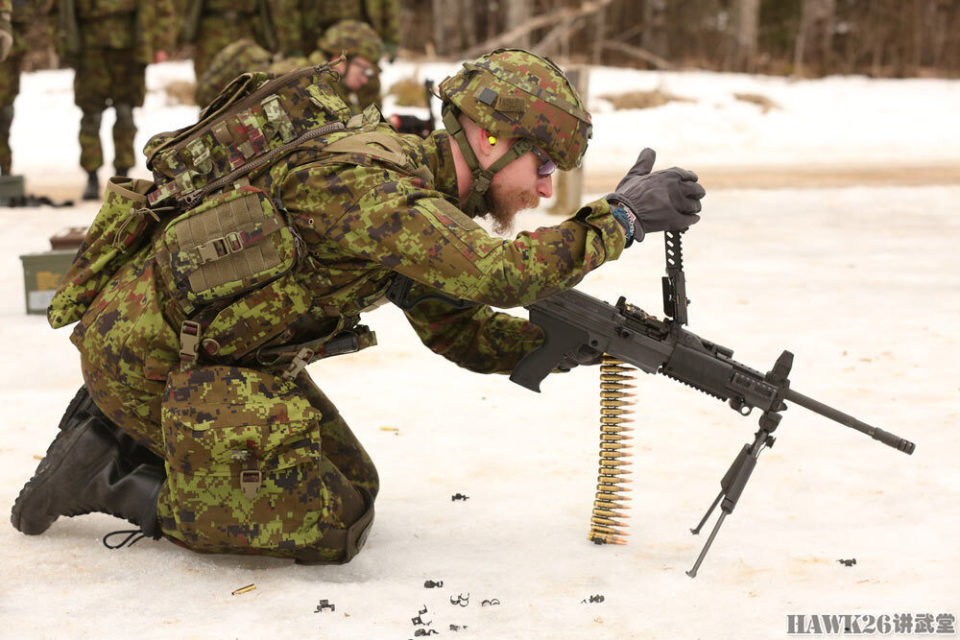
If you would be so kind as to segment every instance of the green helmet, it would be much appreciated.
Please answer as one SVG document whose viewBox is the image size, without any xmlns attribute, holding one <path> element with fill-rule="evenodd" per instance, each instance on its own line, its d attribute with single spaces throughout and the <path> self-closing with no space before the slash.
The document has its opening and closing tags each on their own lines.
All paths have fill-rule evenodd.
<svg viewBox="0 0 960 640">
<path fill-rule="evenodd" d="M 473 201 L 464 206 L 468 213 L 475 213 L 494 173 L 514 159 L 536 146 L 543 150 L 561 169 L 570 170 L 580 165 L 592 133 L 591 117 L 577 92 L 557 65 L 550 60 L 521 49 L 498 49 L 471 62 L 464 63 L 462 70 L 440 83 L 439 94 L 444 103 L 443 111 L 445 127 L 458 143 L 475 177 Z M 519 139 L 509 153 L 485 170 L 481 169 L 456 119 L 460 112 L 494 135 Z"/>
<path fill-rule="evenodd" d="M 324 51 L 331 59 L 343 54 L 348 58 L 362 57 L 376 65 L 383 54 L 383 44 L 381 38 L 370 25 L 356 20 L 341 20 L 326 30 L 317 42 L 317 48 Z"/>
</svg>

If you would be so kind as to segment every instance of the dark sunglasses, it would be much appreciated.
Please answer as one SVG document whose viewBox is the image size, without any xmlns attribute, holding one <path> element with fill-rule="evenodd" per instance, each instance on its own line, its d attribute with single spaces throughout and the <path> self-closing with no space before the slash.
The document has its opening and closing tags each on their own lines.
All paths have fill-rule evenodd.
<svg viewBox="0 0 960 640">
<path fill-rule="evenodd" d="M 533 146 L 532 151 L 538 160 L 539 164 L 537 170 L 538 175 L 541 177 L 549 176 L 555 173 L 557 166 L 555 162 L 544 152 L 538 146 Z"/>
</svg>

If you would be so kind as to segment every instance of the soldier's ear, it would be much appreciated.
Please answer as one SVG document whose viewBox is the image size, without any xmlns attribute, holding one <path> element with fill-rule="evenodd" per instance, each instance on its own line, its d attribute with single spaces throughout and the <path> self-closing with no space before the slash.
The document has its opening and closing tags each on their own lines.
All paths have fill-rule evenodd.
<svg viewBox="0 0 960 640">
<path fill-rule="evenodd" d="M 480 128 L 477 133 L 476 142 L 477 143 L 478 155 L 482 154 L 482 156 L 486 157 L 495 153 L 495 148 L 499 141 L 497 137 L 487 130 Z"/>
</svg>

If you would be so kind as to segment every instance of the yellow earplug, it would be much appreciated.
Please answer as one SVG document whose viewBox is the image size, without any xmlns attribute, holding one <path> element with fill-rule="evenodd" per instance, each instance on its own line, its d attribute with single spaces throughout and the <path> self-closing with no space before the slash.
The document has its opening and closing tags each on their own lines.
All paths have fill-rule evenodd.
<svg viewBox="0 0 960 640">
<path fill-rule="evenodd" d="M 488 136 L 488 140 L 489 144 L 494 145 L 497 143 L 497 139 L 496 137 L 491 135 L 492 136 Z"/>
</svg>

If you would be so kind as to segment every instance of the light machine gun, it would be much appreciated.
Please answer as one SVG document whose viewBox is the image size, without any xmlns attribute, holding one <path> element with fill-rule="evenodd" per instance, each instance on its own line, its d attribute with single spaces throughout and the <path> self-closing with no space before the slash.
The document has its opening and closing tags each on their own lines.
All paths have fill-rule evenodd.
<svg viewBox="0 0 960 640">
<path fill-rule="evenodd" d="M 692 533 L 697 534 L 719 503 L 721 513 L 693 567 L 687 574 L 694 578 L 725 517 L 733 511 L 763 449 L 775 444 L 773 434 L 789 401 L 870 436 L 907 454 L 913 454 L 915 443 L 861 421 L 790 388 L 789 376 L 794 356 L 788 350 L 782 353 L 770 371 L 764 374 L 734 360 L 732 350 L 704 339 L 683 328 L 687 321 L 687 300 L 682 261 L 681 232 L 665 232 L 667 275 L 663 279 L 665 318 L 661 320 L 626 302 L 622 296 L 614 306 L 576 290 L 568 290 L 527 306 L 531 321 L 543 328 L 545 339 L 542 345 L 522 359 L 510 377 L 511 381 L 538 392 L 540 382 L 562 362 L 605 353 L 649 373 L 660 373 L 729 403 L 733 409 L 746 417 L 755 408 L 760 409 L 759 428 L 752 443 L 744 446 L 722 479 L 720 492 Z"/>
</svg>

